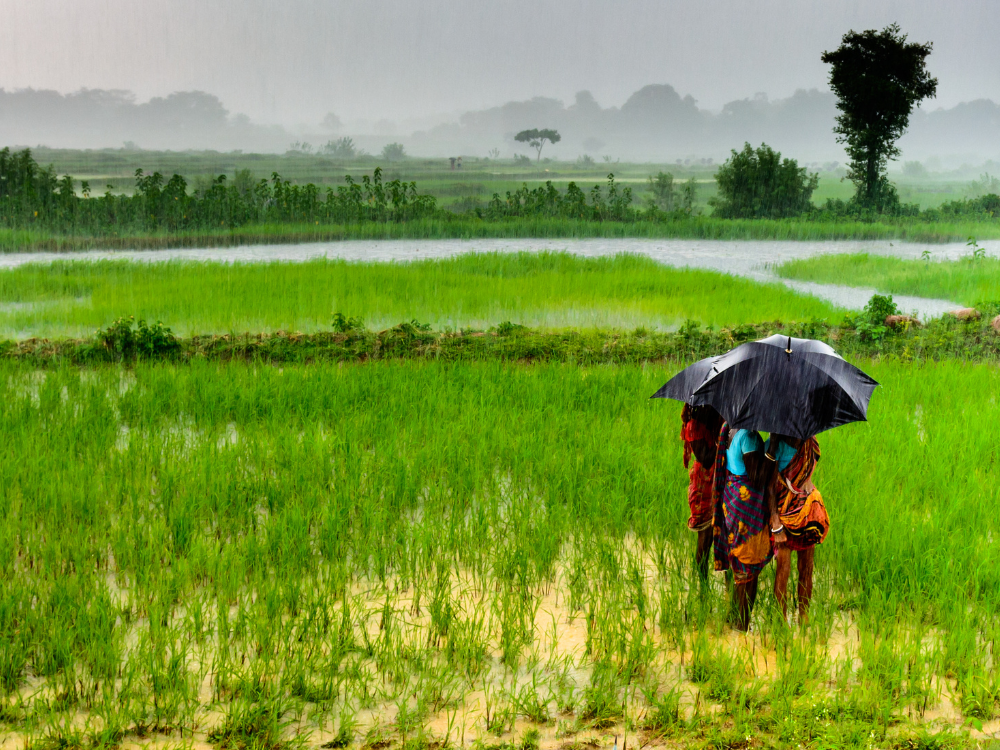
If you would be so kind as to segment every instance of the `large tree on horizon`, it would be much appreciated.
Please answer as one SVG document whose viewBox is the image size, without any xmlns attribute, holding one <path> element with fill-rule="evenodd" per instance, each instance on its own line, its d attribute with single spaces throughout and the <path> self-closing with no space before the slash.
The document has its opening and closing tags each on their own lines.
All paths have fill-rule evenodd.
<svg viewBox="0 0 1000 750">
<path fill-rule="evenodd" d="M 861 206 L 881 212 L 898 201 L 894 188 L 888 181 L 886 170 L 888 160 L 895 159 L 901 153 L 895 143 L 906 130 L 913 107 L 921 101 L 936 94 L 937 82 L 926 69 L 926 59 L 932 52 L 932 43 L 909 43 L 897 24 L 892 24 L 881 31 L 869 30 L 859 33 L 851 31 L 844 35 L 840 47 L 823 53 L 821 59 L 831 66 L 829 84 L 838 98 L 837 140 L 845 145 L 850 160 L 849 177 L 857 186 L 856 200 Z"/>
</svg>

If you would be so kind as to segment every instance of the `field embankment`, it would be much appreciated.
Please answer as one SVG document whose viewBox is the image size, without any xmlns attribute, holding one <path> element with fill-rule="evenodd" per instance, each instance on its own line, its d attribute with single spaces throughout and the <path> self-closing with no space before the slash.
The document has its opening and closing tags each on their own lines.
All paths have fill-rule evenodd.
<svg viewBox="0 0 1000 750">
<path fill-rule="evenodd" d="M 776 334 L 826 341 L 845 356 L 868 359 L 895 359 L 904 361 L 953 359 L 975 362 L 1000 362 L 1000 334 L 987 318 L 960 322 L 949 315 L 922 326 L 913 325 L 900 329 L 886 328 L 849 315 L 836 325 L 825 321 L 785 322 L 778 321 L 704 329 L 692 320 L 675 331 L 624 330 L 536 330 L 505 322 L 486 330 L 434 331 L 427 324 L 406 321 L 380 331 L 367 330 L 360 321 L 334 321 L 334 330 L 308 334 L 294 332 L 213 334 L 178 338 L 161 326 L 125 317 L 87 338 L 0 340 L 0 358 L 46 367 L 83 366 L 142 361 L 189 362 L 195 361 L 242 362 L 277 365 L 329 362 L 348 363 L 406 360 L 466 362 L 561 362 L 586 366 L 680 362 L 720 354 L 738 344 Z M 991 307 L 989 314 L 1000 312 L 1000 306 Z"/>
</svg>

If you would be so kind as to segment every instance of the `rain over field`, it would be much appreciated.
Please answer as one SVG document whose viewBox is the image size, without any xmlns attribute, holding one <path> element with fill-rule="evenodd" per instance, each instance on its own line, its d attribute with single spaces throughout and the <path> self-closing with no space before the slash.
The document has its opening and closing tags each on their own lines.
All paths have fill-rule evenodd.
<svg viewBox="0 0 1000 750">
<path fill-rule="evenodd" d="M 1000 741 L 1000 448 L 1000 65 L 998 17 L 986 0 L 803 4 L 709 2 L 535 3 L 168 1 L 155 6 L 115 0 L 0 2 L 0 509 L 0 750 L 306 750 L 561 750 L 673 748 L 987 748 Z"/>
</svg>

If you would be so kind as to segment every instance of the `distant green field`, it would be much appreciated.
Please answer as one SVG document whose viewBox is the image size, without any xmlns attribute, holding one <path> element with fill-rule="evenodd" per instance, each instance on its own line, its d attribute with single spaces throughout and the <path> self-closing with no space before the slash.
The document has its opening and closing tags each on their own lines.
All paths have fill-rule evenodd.
<svg viewBox="0 0 1000 750">
<path fill-rule="evenodd" d="M 421 192 L 433 195 L 445 206 L 478 200 L 487 201 L 495 191 L 501 194 L 527 183 L 531 186 L 550 180 L 563 189 L 570 180 L 588 188 L 596 184 L 604 184 L 609 173 L 614 173 L 617 180 L 632 187 L 639 202 L 648 194 L 647 179 L 661 170 L 670 172 L 680 181 L 694 177 L 699 183 L 698 204 L 707 209 L 707 199 L 715 194 L 714 173 L 717 166 L 701 165 L 610 163 L 599 161 L 589 164 L 547 161 L 520 164 L 508 159 L 495 161 L 466 157 L 462 169 L 452 169 L 447 159 L 409 158 L 399 162 L 387 162 L 372 156 L 343 162 L 320 156 L 257 154 L 226 154 L 207 152 L 119 152 L 40 149 L 34 154 L 42 165 L 52 163 L 59 174 L 67 173 L 90 182 L 94 193 L 102 193 L 108 184 L 117 192 L 132 192 L 135 183 L 134 170 L 140 166 L 147 172 L 159 171 L 164 174 L 180 173 L 191 183 L 219 174 L 233 175 L 239 169 L 250 169 L 257 178 L 269 178 L 274 171 L 297 184 L 312 182 L 323 186 L 344 184 L 344 175 L 370 174 L 375 167 L 382 167 L 386 180 L 398 179 L 417 182 Z"/>
<path fill-rule="evenodd" d="M 562 189 L 570 180 L 584 186 L 603 183 L 611 172 L 619 182 L 631 187 L 640 202 L 651 196 L 646 179 L 660 171 L 671 172 L 679 183 L 694 177 L 698 185 L 697 206 L 709 212 L 708 200 L 716 194 L 714 174 L 719 165 L 662 163 L 574 162 L 547 161 L 516 164 L 509 159 L 493 161 L 484 158 L 464 157 L 462 169 L 452 169 L 447 159 L 412 158 L 390 163 L 371 157 L 343 162 L 316 155 L 243 154 L 206 152 L 98 151 L 39 149 L 34 153 L 41 164 L 53 164 L 58 172 L 90 181 L 93 192 L 101 194 L 109 183 L 116 192 L 131 192 L 134 187 L 134 170 L 141 166 L 146 172 L 179 173 L 193 183 L 221 173 L 231 176 L 239 169 L 250 169 L 257 178 L 268 178 L 274 171 L 295 183 L 313 182 L 318 185 L 341 185 L 345 174 L 369 173 L 377 166 L 383 167 L 387 179 L 416 180 L 421 191 L 435 196 L 443 206 L 460 206 L 490 199 L 492 193 L 516 189 L 526 182 L 531 186 L 551 180 Z M 944 201 L 963 198 L 968 183 L 957 179 L 932 176 L 919 180 L 893 175 L 902 200 L 924 208 L 937 207 Z M 829 198 L 847 200 L 853 195 L 853 184 L 841 177 L 841 172 L 820 172 L 820 184 L 812 199 L 818 206 Z"/>
<path fill-rule="evenodd" d="M 933 261 L 909 260 L 866 254 L 850 255 L 827 255 L 787 262 L 775 270 L 781 277 L 818 282 L 873 287 L 881 292 L 952 300 L 969 305 L 1000 301 L 1000 259 L 989 257 L 978 259 L 970 257 L 954 261 Z"/>
<path fill-rule="evenodd" d="M 796 294 L 780 284 L 766 285 L 718 273 L 670 268 L 640 255 L 585 259 L 565 253 L 489 253 L 407 263 L 365 263 L 317 259 L 306 263 L 92 262 L 69 262 L 24 266 L 0 273 L 0 336 L 16 337 L 90 334 L 124 314 L 162 322 L 181 334 L 287 330 L 314 331 L 328 328 L 334 311 L 363 319 L 370 328 L 381 328 L 414 318 L 438 328 L 486 328 L 505 321 L 542 328 L 674 328 L 688 319 L 716 327 L 768 320 L 805 320 L 835 316 L 837 309 L 815 298 Z"/>
</svg>

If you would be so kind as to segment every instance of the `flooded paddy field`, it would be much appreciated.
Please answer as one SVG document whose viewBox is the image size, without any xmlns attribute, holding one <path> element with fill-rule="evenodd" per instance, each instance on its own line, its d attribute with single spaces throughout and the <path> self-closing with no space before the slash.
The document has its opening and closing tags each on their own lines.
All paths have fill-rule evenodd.
<svg viewBox="0 0 1000 750">
<path fill-rule="evenodd" d="M 678 405 L 647 398 L 684 363 L 586 366 L 552 363 L 393 361 L 353 364 L 157 363 L 140 361 L 84 368 L 0 363 L 0 424 L 7 453 L 0 467 L 0 740 L 5 748 L 205 747 L 232 748 L 358 747 L 409 750 L 463 746 L 512 749 L 629 747 L 861 747 L 962 746 L 999 732 L 1000 682 L 993 655 L 998 607 L 992 473 L 999 460 L 989 426 L 998 420 L 996 368 L 987 363 L 874 361 L 859 363 L 881 383 L 867 422 L 820 435 L 824 455 L 816 476 L 832 518 L 831 534 L 817 552 L 816 593 L 809 621 L 783 620 L 772 597 L 773 566 L 766 569 L 749 636 L 728 628 L 729 595 L 722 576 L 703 583 L 693 571 Z M 835 320 L 866 303 L 868 291 L 843 287 L 807 295 L 776 277 L 775 265 L 827 252 L 920 259 L 924 248 L 866 243 L 696 243 L 675 241 L 461 242 L 361 243 L 0 258 L 0 327 L 14 337 L 86 334 L 127 313 L 162 321 L 179 332 L 330 329 L 332 312 L 357 315 L 373 328 L 412 319 L 477 332 L 507 321 L 545 328 L 675 329 L 690 320 L 715 328 L 779 320 Z M 964 257 L 966 246 L 933 246 L 937 258 Z"/>
<path fill-rule="evenodd" d="M 8 253 L 0 256 L 0 268 L 11 268 L 31 263 L 44 263 L 69 259 L 96 260 L 126 260 L 144 262 L 179 260 L 228 262 L 300 262 L 320 258 L 360 261 L 396 262 L 445 258 L 474 252 L 563 251 L 583 257 L 602 257 L 625 253 L 644 255 L 666 265 L 719 271 L 762 281 L 779 281 L 800 292 L 818 297 L 840 307 L 859 309 L 871 296 L 873 289 L 781 279 L 772 270 L 781 263 L 829 254 L 869 253 L 918 260 L 925 251 L 940 260 L 959 258 L 969 253 L 965 243 L 930 244 L 877 241 L 821 241 L 817 242 L 617 239 L 561 239 L 557 240 L 481 239 L 477 240 L 354 240 L 341 242 L 144 251 L 84 251 L 73 253 Z M 905 295 L 898 300 L 902 309 L 916 312 L 921 316 L 935 316 L 960 306 L 956 302 Z M 995 255 L 1000 249 L 1000 241 L 984 241 L 983 245 Z"/>
<path fill-rule="evenodd" d="M 0 669 L 5 746 L 96 747 L 141 744 L 231 747 L 597 747 L 722 746 L 908 747 L 922 737 L 963 744 L 995 732 L 999 678 L 993 653 L 997 630 L 997 520 L 983 506 L 996 500 L 990 467 L 996 466 L 997 372 L 990 365 L 865 363 L 879 382 L 868 421 L 820 435 L 824 453 L 816 477 L 832 517 L 831 535 L 817 551 L 817 587 L 809 622 L 783 622 L 771 594 L 774 568 L 767 568 L 748 637 L 727 629 L 728 600 L 722 577 L 703 585 L 693 570 L 677 405 L 647 398 L 681 365 L 597 367 L 536 364 L 402 362 L 275 368 L 203 363 L 38 371 L 2 364 L 0 415 L 6 453 L 0 485 L 1 586 Z"/>
<path fill-rule="evenodd" d="M 239 331 L 322 330 L 335 312 L 358 316 L 376 328 L 415 318 L 441 328 L 488 328 L 505 321 L 536 327 L 675 329 L 688 320 L 715 326 L 772 320 L 834 319 L 844 311 L 862 309 L 876 289 L 780 277 L 774 270 L 783 263 L 865 252 L 872 257 L 917 258 L 932 250 L 936 259 L 961 258 L 969 249 L 963 244 L 930 246 L 863 242 L 738 242 L 668 240 L 471 240 L 326 243 L 159 251 L 7 254 L 0 258 L 0 316 L 0 334 L 11 337 L 86 335 L 125 314 L 159 321 L 184 334 Z M 963 301 L 911 295 L 895 295 L 901 310 L 928 319 L 962 306 Z"/>
</svg>

